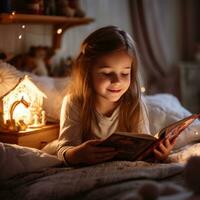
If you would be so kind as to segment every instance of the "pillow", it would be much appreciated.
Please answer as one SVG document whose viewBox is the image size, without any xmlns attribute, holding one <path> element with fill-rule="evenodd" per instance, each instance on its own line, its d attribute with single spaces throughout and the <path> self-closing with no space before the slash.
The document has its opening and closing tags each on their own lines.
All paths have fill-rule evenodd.
<svg viewBox="0 0 200 200">
<path fill-rule="evenodd" d="M 166 126 L 172 123 L 191 115 L 191 112 L 184 108 L 176 97 L 170 94 L 155 94 L 157 95 L 145 96 L 145 100 L 149 114 L 150 129 L 151 133 L 155 134 L 156 133 L 161 129 Z M 181 133 L 177 139 L 176 143 L 175 148 L 178 148 L 184 146 L 189 143 L 200 140 L 200 121 L 196 119 L 196 121 Z"/>
<path fill-rule="evenodd" d="M 3 143 L 0 142 L 0 171 L 4 173 L 0 173 L 0 180 L 4 180 L 12 177 L 18 174 L 30 172 L 34 172 L 45 168 L 59 165 L 63 162 L 59 161 L 56 156 L 53 156 L 36 149 L 27 147 L 23 147 L 18 145 L 7 144 Z"/>
<path fill-rule="evenodd" d="M 31 74 L 30 77 L 31 77 L 33 82 L 37 85 L 38 88 L 46 94 L 47 98 L 44 98 L 44 109 L 46 112 L 47 117 L 48 121 L 55 121 L 59 122 L 60 118 L 60 113 L 62 102 L 63 99 L 66 94 L 67 88 L 67 84 L 69 80 L 69 78 L 68 77 L 62 78 L 55 78 L 44 76 L 39 76 Z"/>
<path fill-rule="evenodd" d="M 44 109 L 46 113 L 47 119 L 49 121 L 59 121 L 60 115 L 60 111 L 63 97 L 65 96 L 66 92 L 66 87 L 69 80 L 70 79 L 66 77 L 64 78 L 55 78 L 43 76 L 39 76 L 26 72 L 21 72 L 17 70 L 16 69 L 16 68 L 6 63 L 2 62 L 0 64 L 0 98 L 4 95 L 9 91 L 18 83 L 19 79 L 23 77 L 26 73 L 28 75 L 41 91 L 45 93 L 48 99 L 44 99 Z"/>
<path fill-rule="evenodd" d="M 18 71 L 12 66 L 6 63 L 4 63 L 0 61 L 0 97 L 2 97 L 4 95 L 14 87 L 18 82 L 20 77 L 22 77 L 20 72 Z"/>
</svg>

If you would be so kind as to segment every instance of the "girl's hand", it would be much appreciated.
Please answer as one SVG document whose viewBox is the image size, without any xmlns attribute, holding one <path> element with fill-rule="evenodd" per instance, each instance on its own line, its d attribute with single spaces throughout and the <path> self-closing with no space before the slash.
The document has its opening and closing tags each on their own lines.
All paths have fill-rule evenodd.
<svg viewBox="0 0 200 200">
<path fill-rule="evenodd" d="M 89 140 L 85 142 L 80 145 L 69 149 L 65 155 L 65 158 L 69 164 L 73 165 L 82 164 L 94 164 L 99 163 L 112 159 L 117 153 L 117 152 L 114 148 L 110 147 L 104 147 L 96 146 L 102 142 L 102 140 Z"/>
<path fill-rule="evenodd" d="M 167 159 L 167 158 L 174 146 L 176 141 L 176 138 L 172 139 L 174 140 L 166 139 L 163 143 L 162 141 L 156 149 L 154 149 L 154 151 L 155 157 L 159 160 L 163 161 L 163 160 Z"/>
</svg>

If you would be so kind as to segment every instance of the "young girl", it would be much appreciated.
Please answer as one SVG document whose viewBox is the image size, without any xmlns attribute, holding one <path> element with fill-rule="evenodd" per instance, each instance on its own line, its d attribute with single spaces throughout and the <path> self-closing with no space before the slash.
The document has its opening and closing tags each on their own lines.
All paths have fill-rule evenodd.
<svg viewBox="0 0 200 200">
<path fill-rule="evenodd" d="M 74 66 L 68 93 L 64 99 L 61 112 L 61 121 L 58 151 L 58 158 L 71 165 L 88 164 L 93 164 L 98 163 L 112 159 L 118 153 L 114 148 L 98 146 L 102 140 L 116 131 L 122 131 L 149 134 L 148 120 L 140 94 L 140 89 L 137 76 L 138 70 L 138 59 L 135 45 L 131 37 L 124 31 L 114 26 L 109 26 L 98 29 L 86 38 L 82 45 L 80 53 L 76 61 Z M 155 150 L 155 155 L 158 159 L 163 160 L 167 157 L 174 145 L 175 141 L 171 142 L 168 139 L 165 143 L 161 143 L 158 149 Z"/>
</svg>

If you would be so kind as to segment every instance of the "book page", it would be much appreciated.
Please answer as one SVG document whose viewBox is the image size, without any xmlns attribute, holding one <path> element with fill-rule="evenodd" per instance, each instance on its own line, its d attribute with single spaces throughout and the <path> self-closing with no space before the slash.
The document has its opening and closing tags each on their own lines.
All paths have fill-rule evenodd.
<svg viewBox="0 0 200 200">
<path fill-rule="evenodd" d="M 99 145 L 102 146 L 107 146 L 117 148 L 115 149 L 119 152 L 118 153 L 115 157 L 115 159 L 120 160 L 135 160 L 141 152 L 143 152 L 151 146 L 156 140 L 155 138 L 151 136 L 150 139 L 143 138 L 131 136 L 117 134 L 113 134 L 105 140 Z M 141 134 L 136 134 L 139 135 L 143 135 Z"/>
<path fill-rule="evenodd" d="M 155 137 L 149 134 L 141 134 L 130 132 L 115 132 L 114 134 L 113 132 L 113 136 L 115 133 L 117 135 L 128 136 L 136 138 L 141 138 L 149 140 L 155 140 Z"/>
</svg>

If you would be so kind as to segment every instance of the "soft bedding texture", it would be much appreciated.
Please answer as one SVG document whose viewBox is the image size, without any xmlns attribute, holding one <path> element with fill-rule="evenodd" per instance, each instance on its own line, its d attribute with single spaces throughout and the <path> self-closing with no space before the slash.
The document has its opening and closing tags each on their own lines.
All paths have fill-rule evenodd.
<svg viewBox="0 0 200 200">
<path fill-rule="evenodd" d="M 39 150 L 33 148 L 23 147 L 18 145 L 14 145 L 3 143 L 0 142 L 0 180 L 7 179 L 19 174 L 24 173 L 31 172 L 43 169 L 44 168 L 55 166 L 61 164 L 61 160 L 60 162 L 56 157 Z"/>
<path fill-rule="evenodd" d="M 186 197 L 191 196 L 191 191 L 186 190 L 183 178 L 181 174 L 184 170 L 184 164 L 190 156 L 195 155 L 200 156 L 199 147 L 200 144 L 196 144 L 185 147 L 186 148 L 169 156 L 173 161 L 173 163 L 149 163 L 141 161 L 134 162 L 126 161 L 117 161 L 107 162 L 100 164 L 78 168 L 61 167 L 59 161 L 49 156 L 41 156 L 41 153 L 35 152 L 35 157 L 37 157 L 32 164 L 35 165 L 35 169 L 24 171 L 27 173 L 20 173 L 11 179 L 0 181 L 0 199 L 35 199 L 39 200 L 50 199 L 65 199 L 66 197 L 74 199 L 94 199 L 95 195 L 97 199 L 127 199 L 124 197 L 129 196 L 132 198 L 136 195 L 138 200 L 140 200 L 139 195 L 140 195 L 139 191 L 144 187 L 153 188 L 157 190 L 162 190 L 158 194 L 160 200 L 170 196 L 175 200 L 180 199 L 186 199 Z M 30 152 L 26 148 L 27 153 L 21 148 L 17 146 L 7 145 L 4 144 L 0 146 L 6 148 L 15 148 L 15 161 L 7 160 L 7 168 L 10 164 L 16 167 L 23 166 L 25 162 L 27 166 L 33 157 Z M 17 164 L 20 162 L 24 163 L 21 165 Z M 14 170 L 11 166 L 9 169 Z M 151 193 L 150 190 L 145 192 Z M 8 151 L 6 155 L 10 155 Z M 152 181 L 147 181 L 148 178 Z M 23 158 L 21 161 L 21 154 Z M 160 182 L 157 184 L 156 180 Z"/>
</svg>

